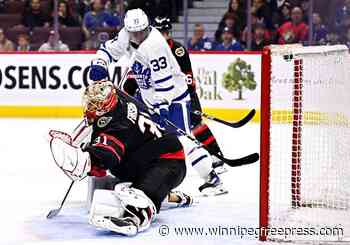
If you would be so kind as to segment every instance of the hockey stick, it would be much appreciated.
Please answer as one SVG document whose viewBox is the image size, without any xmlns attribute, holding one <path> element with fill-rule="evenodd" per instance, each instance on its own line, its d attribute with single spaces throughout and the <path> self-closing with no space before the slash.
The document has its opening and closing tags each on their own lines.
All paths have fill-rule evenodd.
<svg viewBox="0 0 350 245">
<path fill-rule="evenodd" d="M 134 63 L 136 59 L 136 51 L 134 51 L 131 56 L 129 60 L 128 64 L 118 84 L 118 88 L 124 91 L 124 88 L 123 88 L 125 84 L 126 80 L 126 79 L 128 76 L 129 71 L 131 67 Z"/>
<path fill-rule="evenodd" d="M 232 167 L 236 167 L 253 163 L 259 160 L 259 155 L 258 153 L 254 153 L 241 158 L 235 159 L 228 159 L 219 154 L 216 153 L 215 156 L 224 162 L 228 165 Z M 127 101 L 132 102 L 137 105 L 137 106 L 143 110 L 148 111 L 148 110 L 154 113 L 156 113 L 157 112 L 153 109 L 146 106 L 146 105 L 139 101 L 134 98 L 123 91 L 119 89 L 116 89 L 117 94 L 122 98 L 123 98 Z M 194 137 L 190 135 L 183 130 L 178 127 L 173 123 L 167 119 L 165 119 L 165 121 L 168 125 L 172 127 L 180 134 L 186 137 L 197 144 L 199 146 L 197 147 L 202 147 L 208 150 L 207 146 L 204 145 L 200 142 Z"/>
<path fill-rule="evenodd" d="M 231 123 L 218 118 L 212 116 L 200 111 L 196 110 L 190 112 L 196 115 L 201 116 L 214 121 L 221 123 L 230 127 L 237 128 L 241 127 L 248 123 L 255 115 L 256 112 L 255 109 L 252 109 L 245 117 L 240 120 L 236 122 Z"/>
<path fill-rule="evenodd" d="M 62 201 L 59 208 L 51 210 L 49 212 L 46 217 L 48 219 L 50 219 L 58 215 L 62 208 L 66 200 L 68 195 L 70 192 L 72 187 L 75 182 L 73 179 Z"/>
</svg>

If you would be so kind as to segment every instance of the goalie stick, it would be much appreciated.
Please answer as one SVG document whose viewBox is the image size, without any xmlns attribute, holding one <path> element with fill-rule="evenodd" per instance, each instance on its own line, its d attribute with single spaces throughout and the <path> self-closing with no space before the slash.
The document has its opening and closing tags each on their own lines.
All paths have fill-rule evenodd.
<svg viewBox="0 0 350 245">
<path fill-rule="evenodd" d="M 49 212 L 46 217 L 48 218 L 46 219 L 50 219 L 58 215 L 58 214 L 61 210 L 67 198 L 69 193 L 70 193 L 72 187 L 75 182 L 73 179 L 62 201 L 59 208 L 51 210 Z"/>
<path fill-rule="evenodd" d="M 59 131 L 55 130 L 50 130 L 49 133 L 50 137 L 51 135 L 50 146 L 50 150 L 51 148 L 52 140 L 55 138 L 59 138 L 66 142 L 70 144 L 72 144 L 74 140 L 72 138 L 69 134 Z M 72 187 L 75 182 L 75 180 L 72 180 L 70 185 L 61 203 L 59 208 L 50 210 L 46 217 L 48 219 L 50 219 L 58 215 L 62 208 L 66 200 L 68 195 L 70 192 Z M 74 131 L 78 129 L 82 124 L 85 121 L 83 120 L 74 130 Z"/>
<path fill-rule="evenodd" d="M 85 120 L 84 118 L 73 131 L 74 138 L 70 135 L 64 132 L 59 131 L 55 130 L 51 130 L 50 129 L 49 134 L 51 137 L 50 144 L 50 148 L 52 152 L 51 146 L 53 138 L 58 138 L 66 142 L 67 143 L 72 145 L 77 138 L 82 132 L 86 127 L 85 124 Z M 70 192 L 72 187 L 75 182 L 76 181 L 72 179 L 72 180 L 67 191 L 59 207 L 59 208 L 54 209 L 50 210 L 46 217 L 48 219 L 50 219 L 58 215 L 62 208 Z M 78 131 L 75 134 L 74 131 Z M 56 161 L 55 162 L 57 165 Z M 64 171 L 63 172 L 66 174 Z"/>
<path fill-rule="evenodd" d="M 259 155 L 258 153 L 254 153 L 241 158 L 235 159 L 228 159 L 221 155 L 216 153 L 215 156 L 224 162 L 228 165 L 232 167 L 236 167 L 254 163 L 255 162 L 259 160 Z M 132 102 L 142 109 L 147 111 L 148 110 L 154 113 L 156 113 L 155 109 L 149 108 L 146 105 L 139 101 L 134 98 L 123 91 L 117 88 L 116 91 L 118 95 L 122 98 L 127 101 Z M 197 147 L 202 147 L 208 150 L 207 147 L 200 142 L 194 137 L 188 134 L 173 123 L 167 119 L 165 119 L 165 122 L 172 127 L 180 134 L 186 137 L 194 142 L 199 146 Z"/>
<path fill-rule="evenodd" d="M 240 120 L 236 122 L 231 123 L 218 118 L 212 116 L 197 110 L 195 111 L 191 111 L 193 114 L 204 117 L 211 120 L 218 122 L 230 127 L 234 128 L 238 128 L 243 126 L 249 122 L 255 115 L 256 112 L 255 109 L 252 109 L 245 117 Z"/>
</svg>

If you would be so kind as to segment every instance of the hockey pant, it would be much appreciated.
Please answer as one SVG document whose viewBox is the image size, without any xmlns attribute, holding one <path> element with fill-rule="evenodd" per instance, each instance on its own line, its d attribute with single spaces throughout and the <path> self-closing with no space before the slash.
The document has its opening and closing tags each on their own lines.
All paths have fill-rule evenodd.
<svg viewBox="0 0 350 245">
<path fill-rule="evenodd" d="M 191 114 L 191 129 L 193 134 L 196 138 L 199 141 L 203 144 L 207 146 L 208 150 L 211 155 L 217 154 L 222 155 L 222 154 L 221 150 L 213 134 L 207 125 L 203 122 L 202 123 L 202 118 L 200 115 L 196 115 L 192 113 Z M 202 107 L 201 109 L 200 101 L 196 92 L 192 92 L 194 93 L 190 93 L 191 103 L 191 110 L 194 111 L 198 111 L 202 112 Z"/>
<path fill-rule="evenodd" d="M 191 140 L 189 140 L 186 136 L 178 135 L 181 142 L 184 148 L 185 154 L 188 162 L 198 173 L 200 177 L 206 180 L 209 174 L 212 170 L 212 159 L 208 151 L 203 148 L 199 146 Z M 173 102 L 169 107 L 169 120 L 175 124 L 178 127 L 185 131 L 186 133 L 191 134 L 191 115 L 190 117 L 191 103 L 189 102 Z M 168 130 L 175 133 L 176 129 L 168 125 L 167 131 Z"/>
</svg>

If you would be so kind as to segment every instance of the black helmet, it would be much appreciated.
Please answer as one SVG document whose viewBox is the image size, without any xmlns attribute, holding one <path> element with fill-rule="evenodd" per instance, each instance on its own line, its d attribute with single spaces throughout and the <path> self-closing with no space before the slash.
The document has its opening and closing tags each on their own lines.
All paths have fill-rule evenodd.
<svg viewBox="0 0 350 245">
<path fill-rule="evenodd" d="M 169 31 L 173 28 L 172 27 L 171 23 L 170 18 L 166 17 L 161 17 L 157 16 L 154 20 L 154 27 L 160 31 L 160 32 L 164 32 Z"/>
</svg>

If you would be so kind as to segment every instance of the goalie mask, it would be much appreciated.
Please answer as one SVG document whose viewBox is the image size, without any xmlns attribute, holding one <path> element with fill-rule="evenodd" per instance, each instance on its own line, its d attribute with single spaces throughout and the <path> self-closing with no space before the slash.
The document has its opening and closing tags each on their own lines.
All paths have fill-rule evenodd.
<svg viewBox="0 0 350 245">
<path fill-rule="evenodd" d="M 101 116 L 110 111 L 116 106 L 117 100 L 116 90 L 112 82 L 108 81 L 101 81 L 92 84 L 87 87 L 84 93 L 83 98 L 83 105 L 84 115 L 87 119 L 89 123 L 93 123 L 96 118 Z"/>
</svg>

